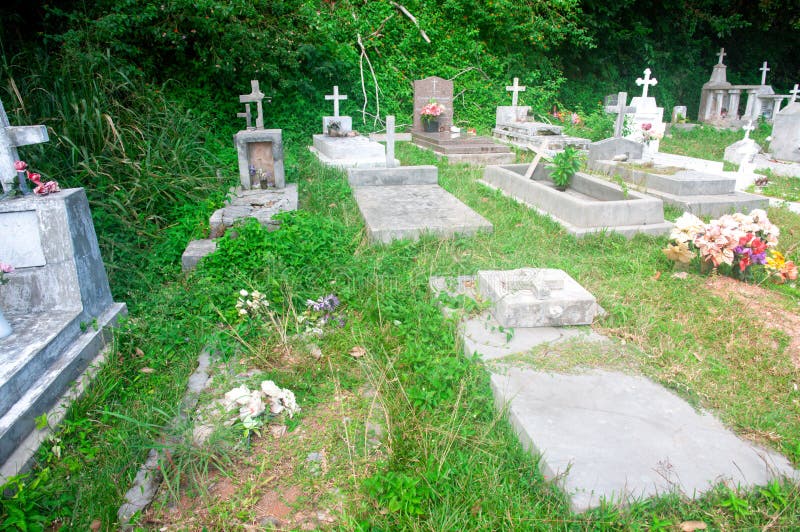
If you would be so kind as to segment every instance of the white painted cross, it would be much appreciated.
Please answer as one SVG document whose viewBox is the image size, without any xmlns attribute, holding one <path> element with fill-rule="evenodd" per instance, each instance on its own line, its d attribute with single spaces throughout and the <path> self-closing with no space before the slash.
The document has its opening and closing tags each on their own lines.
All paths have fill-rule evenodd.
<svg viewBox="0 0 800 532">
<path fill-rule="evenodd" d="M 340 95 L 338 91 L 338 86 L 334 86 L 332 95 L 325 95 L 325 100 L 333 100 L 334 104 L 334 112 L 333 116 L 338 118 L 339 114 L 339 100 L 347 100 L 347 95 Z"/>
<path fill-rule="evenodd" d="M 247 118 L 247 127 L 250 128 L 251 121 L 250 103 L 256 103 L 257 105 L 256 129 L 264 129 L 263 110 L 262 102 L 265 96 L 260 90 L 258 80 L 251 80 L 251 93 L 246 95 L 239 95 L 240 103 L 246 103 L 246 113 L 237 113 L 237 117 Z M 267 97 L 267 102 L 271 101 L 271 98 Z"/>
<path fill-rule="evenodd" d="M 717 54 L 719 57 L 718 65 L 719 64 L 723 64 L 723 57 L 727 55 L 724 51 L 724 48 L 721 48 L 719 53 Z"/>
<path fill-rule="evenodd" d="M 386 118 L 386 165 L 389 169 L 395 166 L 395 159 L 394 155 L 395 151 L 395 115 L 388 115 Z"/>
<path fill-rule="evenodd" d="M 750 120 L 747 125 L 741 128 L 745 131 L 745 135 L 744 140 L 748 140 L 750 135 L 750 132 L 754 130 L 755 128 L 752 124 L 752 120 Z"/>
<path fill-rule="evenodd" d="M 624 125 L 625 115 L 628 113 L 632 113 L 636 111 L 636 108 L 631 106 L 626 106 L 627 96 L 627 92 L 619 92 L 617 98 L 617 106 L 605 106 L 605 112 L 617 114 L 614 130 L 614 137 L 622 137 Z"/>
<path fill-rule="evenodd" d="M 518 102 L 518 93 L 526 91 L 526 87 L 518 85 L 518 78 L 515 77 L 513 80 L 513 85 L 509 86 L 506 86 L 506 91 L 512 92 L 512 106 L 517 108 Z"/>
<path fill-rule="evenodd" d="M 637 85 L 642 86 L 643 84 L 643 89 L 642 98 L 647 98 L 648 90 L 649 85 L 657 85 L 657 78 L 650 78 L 651 71 L 648 67 L 644 71 L 645 76 L 644 79 L 641 78 L 637 78 L 636 83 Z"/>
<path fill-rule="evenodd" d="M 14 164 L 19 158 L 17 147 L 48 142 L 49 138 L 46 126 L 42 125 L 26 126 L 11 126 L 1 100 L 0 102 L 0 180 L 4 191 L 9 191 L 12 184 L 17 175 Z"/>
<path fill-rule="evenodd" d="M 765 61 L 761 69 L 759 69 L 762 73 L 761 86 L 766 85 L 766 76 L 768 71 L 770 71 L 770 70 L 767 65 L 769 64 Z"/>
<path fill-rule="evenodd" d="M 791 94 L 791 98 L 790 103 L 794 103 L 796 101 L 797 97 L 800 92 L 799 85 L 795 84 L 793 88 L 789 93 Z"/>
</svg>

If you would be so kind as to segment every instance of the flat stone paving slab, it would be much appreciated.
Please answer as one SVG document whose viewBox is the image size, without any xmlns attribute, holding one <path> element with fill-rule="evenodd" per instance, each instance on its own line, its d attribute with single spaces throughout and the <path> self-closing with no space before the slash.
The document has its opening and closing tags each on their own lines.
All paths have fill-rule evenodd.
<svg viewBox="0 0 800 532">
<path fill-rule="evenodd" d="M 499 408 L 507 404 L 509 419 L 525 446 L 541 455 L 540 468 L 547 479 L 556 479 L 570 497 L 572 509 L 579 512 L 597 506 L 602 499 L 620 502 L 676 491 L 695 498 L 721 481 L 734 486 L 749 487 L 767 484 L 771 479 L 782 476 L 798 478 L 797 473 L 783 456 L 740 439 L 710 414 L 695 411 L 689 404 L 666 389 L 643 377 L 596 369 L 583 374 L 555 374 L 522 367 L 508 367 L 503 374 L 491 375 L 491 383 Z"/>
<path fill-rule="evenodd" d="M 298 191 L 296 183 L 290 183 L 284 188 L 255 189 L 243 190 L 239 187 L 233 189 L 226 206 L 215 211 L 210 218 L 209 222 L 210 230 L 210 238 L 219 238 L 237 221 L 249 217 L 255 218 L 263 226 L 277 228 L 278 224 L 272 217 L 281 212 L 292 211 L 296 210 L 298 205 Z"/>
<path fill-rule="evenodd" d="M 385 243 L 404 238 L 417 239 L 423 233 L 428 232 L 438 236 L 451 236 L 457 234 L 471 235 L 482 230 L 491 232 L 493 228 L 492 224 L 448 192 L 437 185 L 400 185 L 398 186 L 367 186 L 354 188 L 353 193 L 366 224 L 370 240 Z"/>
</svg>

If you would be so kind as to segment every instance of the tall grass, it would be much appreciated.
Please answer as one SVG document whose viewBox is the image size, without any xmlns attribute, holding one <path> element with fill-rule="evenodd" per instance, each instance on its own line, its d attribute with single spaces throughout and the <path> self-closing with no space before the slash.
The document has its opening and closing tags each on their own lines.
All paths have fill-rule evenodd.
<svg viewBox="0 0 800 532">
<path fill-rule="evenodd" d="M 205 130 L 198 128 L 192 113 L 179 102 L 166 99 L 163 87 L 154 87 L 137 78 L 132 78 L 108 56 L 94 62 L 51 61 L 46 57 L 24 55 L 4 60 L 0 73 L 6 81 L 0 93 L 12 124 L 46 124 L 51 140 L 46 144 L 22 148 L 19 155 L 45 177 L 58 180 L 62 188 L 85 186 L 114 295 L 126 300 L 135 291 L 147 290 L 151 283 L 152 268 L 142 268 L 143 263 L 151 263 L 157 270 L 174 268 L 178 263 L 178 245 L 164 245 L 171 237 L 184 241 L 201 233 L 203 218 L 221 201 L 226 183 L 231 183 L 234 171 L 230 164 L 226 166 L 207 148 Z M 38 65 L 34 71 L 26 67 L 31 64 Z"/>
</svg>

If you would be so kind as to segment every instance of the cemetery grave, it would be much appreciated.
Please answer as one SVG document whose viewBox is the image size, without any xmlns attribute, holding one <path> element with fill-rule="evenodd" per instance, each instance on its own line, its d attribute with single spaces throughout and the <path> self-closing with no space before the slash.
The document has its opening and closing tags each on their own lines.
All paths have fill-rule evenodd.
<svg viewBox="0 0 800 532">
<path fill-rule="evenodd" d="M 322 117 L 323 133 L 313 135 L 313 145 L 309 148 L 323 164 L 340 168 L 358 168 L 382 166 L 386 165 L 386 158 L 385 149 L 383 145 L 352 130 L 352 117 L 339 115 L 339 102 L 347 99 L 347 95 L 339 95 L 338 86 L 334 86 L 333 94 L 325 96 L 326 100 L 332 100 L 334 107 L 334 115 Z"/>
<path fill-rule="evenodd" d="M 348 170 L 348 180 L 353 190 L 353 194 L 364 219 L 369 239 L 374 242 L 389 243 L 394 240 L 406 238 L 417 239 L 421 234 L 428 233 L 439 236 L 451 236 L 457 234 L 470 235 L 480 231 L 492 232 L 492 224 L 438 185 L 438 170 L 436 166 L 396 166 L 394 156 L 394 116 L 388 116 L 387 121 L 387 133 L 385 166 L 381 168 L 352 168 Z"/>
<path fill-rule="evenodd" d="M 468 163 L 481 165 L 509 163 L 513 161 L 514 155 L 508 147 L 489 138 L 469 134 L 463 131 L 451 132 L 453 121 L 453 82 L 436 76 L 414 81 L 414 122 L 412 132 L 412 142 L 418 146 L 432 151 L 438 156 L 446 156 L 450 163 Z M 421 110 L 432 101 L 442 104 L 444 111 L 435 122 L 435 131 L 426 131 L 421 120 Z"/>
</svg>

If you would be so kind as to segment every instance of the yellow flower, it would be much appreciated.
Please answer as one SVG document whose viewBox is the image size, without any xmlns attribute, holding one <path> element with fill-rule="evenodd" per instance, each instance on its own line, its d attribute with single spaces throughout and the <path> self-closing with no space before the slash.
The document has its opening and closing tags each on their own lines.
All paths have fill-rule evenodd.
<svg viewBox="0 0 800 532">
<path fill-rule="evenodd" d="M 777 272 L 781 271 L 784 266 L 786 262 L 783 254 L 775 250 L 770 250 L 770 255 L 766 262 L 767 269 Z"/>
<path fill-rule="evenodd" d="M 695 253 L 689 249 L 687 243 L 683 242 L 676 244 L 668 244 L 667 248 L 663 250 L 668 259 L 676 262 L 689 263 L 695 255 Z"/>
</svg>

